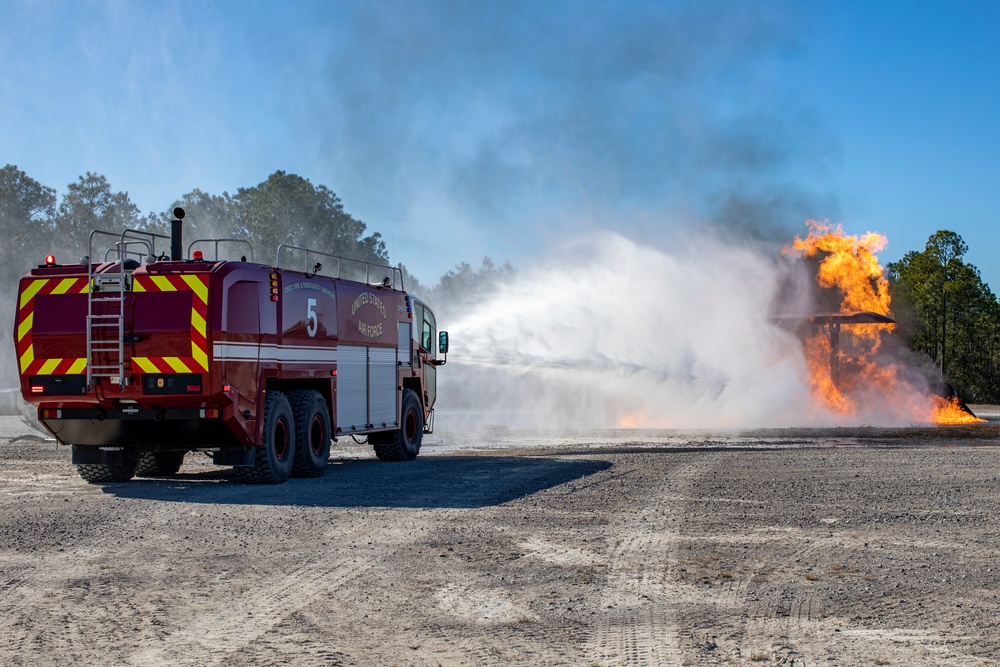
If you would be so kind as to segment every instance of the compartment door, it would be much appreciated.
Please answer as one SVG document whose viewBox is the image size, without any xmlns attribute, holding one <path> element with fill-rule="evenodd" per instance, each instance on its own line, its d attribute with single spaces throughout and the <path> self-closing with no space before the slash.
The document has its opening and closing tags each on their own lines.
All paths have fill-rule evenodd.
<svg viewBox="0 0 1000 667">
<path fill-rule="evenodd" d="M 397 424 L 397 402 L 396 398 L 397 378 L 397 348 L 369 348 L 369 398 L 370 422 L 374 428 L 395 428 Z"/>
<path fill-rule="evenodd" d="M 336 423 L 336 433 L 349 433 L 367 430 L 368 402 L 367 348 L 362 346 L 347 346 L 343 345 L 338 347 L 336 405 L 337 418 Z"/>
</svg>

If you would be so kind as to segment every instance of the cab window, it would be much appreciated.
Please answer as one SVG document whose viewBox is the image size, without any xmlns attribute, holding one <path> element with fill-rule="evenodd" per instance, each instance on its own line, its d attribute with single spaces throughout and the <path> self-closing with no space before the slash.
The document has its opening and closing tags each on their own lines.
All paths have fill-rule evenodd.
<svg viewBox="0 0 1000 667">
<path fill-rule="evenodd" d="M 435 339 L 435 324 L 434 317 L 428 309 L 422 307 L 423 316 L 422 320 L 420 341 L 422 349 L 423 348 L 434 356 L 435 349 L 433 344 Z"/>
</svg>

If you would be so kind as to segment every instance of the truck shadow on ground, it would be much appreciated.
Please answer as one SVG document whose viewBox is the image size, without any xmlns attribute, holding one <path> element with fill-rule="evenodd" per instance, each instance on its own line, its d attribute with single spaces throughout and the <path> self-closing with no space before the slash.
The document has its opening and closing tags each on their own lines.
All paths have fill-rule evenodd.
<svg viewBox="0 0 1000 667">
<path fill-rule="evenodd" d="M 277 486 L 244 485 L 236 482 L 231 471 L 214 470 L 201 473 L 183 473 L 169 477 L 136 479 L 128 483 L 104 485 L 102 491 L 119 498 L 158 501 L 215 504 L 327 507 L 474 508 L 498 505 L 561 485 L 573 482 L 613 467 L 608 461 L 541 457 L 465 456 L 425 457 L 404 464 L 353 460 L 330 461 L 324 477 L 313 479 L 294 479 Z"/>
</svg>

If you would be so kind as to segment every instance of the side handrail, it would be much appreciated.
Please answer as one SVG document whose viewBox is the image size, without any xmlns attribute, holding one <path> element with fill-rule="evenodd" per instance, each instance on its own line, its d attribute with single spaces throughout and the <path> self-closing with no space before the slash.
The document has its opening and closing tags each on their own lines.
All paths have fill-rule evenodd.
<svg viewBox="0 0 1000 667">
<path fill-rule="evenodd" d="M 253 247 L 251 243 L 245 239 L 229 238 L 204 238 L 198 239 L 191 242 L 188 247 L 186 256 L 190 260 L 192 250 L 195 245 L 201 243 L 210 243 L 214 244 L 214 261 L 218 261 L 219 255 L 219 243 L 232 243 L 244 245 L 249 249 L 249 258 L 250 262 L 254 262 Z"/>
<path fill-rule="evenodd" d="M 342 277 L 343 264 L 359 266 L 363 275 L 363 282 L 373 284 L 372 275 L 375 269 L 388 272 L 388 275 L 383 275 L 381 279 L 376 279 L 376 283 L 391 287 L 401 291 L 405 291 L 402 272 L 400 268 L 388 266 L 340 256 L 312 249 L 286 244 L 280 244 L 277 249 L 275 263 L 275 268 L 289 268 L 281 265 L 282 253 L 296 251 L 303 254 L 303 272 L 309 274 L 317 274 L 322 273 L 338 279 Z M 310 260 L 313 256 L 331 259 L 335 261 L 335 273 L 331 268 L 329 274 L 323 270 L 322 264 L 318 262 L 310 266 Z"/>
</svg>

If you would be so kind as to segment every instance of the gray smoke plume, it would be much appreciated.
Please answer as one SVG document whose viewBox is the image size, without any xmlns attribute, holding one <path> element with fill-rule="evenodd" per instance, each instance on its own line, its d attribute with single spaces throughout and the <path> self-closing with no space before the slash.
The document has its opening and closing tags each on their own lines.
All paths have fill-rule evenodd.
<svg viewBox="0 0 1000 667">
<path fill-rule="evenodd" d="M 592 228 L 612 228 L 632 238 L 659 245 L 668 243 L 679 226 L 715 221 L 757 237 L 786 239 L 808 217 L 837 217 L 836 198 L 817 187 L 837 157 L 837 147 L 816 116 L 773 80 L 772 69 L 808 36 L 793 6 L 782 2 L 617 3 L 613 2 L 417 2 L 391 1 L 356 5 L 340 40 L 333 45 L 328 76 L 314 110 L 323 126 L 337 186 L 365 218 L 396 221 L 397 256 L 427 281 L 431 257 L 448 262 L 435 275 L 452 264 L 488 255 L 501 260 L 541 254 L 557 240 Z M 427 250 L 428 240 L 444 240 L 451 253 Z"/>
</svg>

